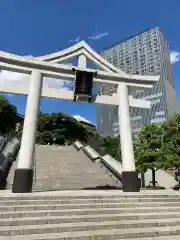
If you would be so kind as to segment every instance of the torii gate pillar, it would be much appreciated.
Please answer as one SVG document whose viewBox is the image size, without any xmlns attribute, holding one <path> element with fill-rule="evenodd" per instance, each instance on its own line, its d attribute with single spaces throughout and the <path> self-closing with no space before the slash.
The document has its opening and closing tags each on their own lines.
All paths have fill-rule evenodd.
<svg viewBox="0 0 180 240">
<path fill-rule="evenodd" d="M 119 125 L 120 139 L 121 151 L 123 168 L 122 177 L 123 191 L 126 192 L 137 192 L 140 190 L 140 186 L 137 171 L 136 173 L 134 154 L 133 146 L 132 133 L 129 109 L 129 108 L 128 87 L 126 83 L 119 83 L 118 86 L 118 92 L 119 102 L 118 111 Z"/>
<path fill-rule="evenodd" d="M 42 75 L 41 71 L 33 70 L 31 74 L 29 93 L 27 99 L 26 111 L 25 116 L 22 136 L 18 162 L 17 168 L 15 171 L 14 179 L 13 183 L 12 192 L 17 193 L 27 193 L 32 191 L 33 179 L 33 169 L 34 151 L 36 139 L 36 135 L 38 116 L 39 115 L 40 101 L 42 89 Z"/>
</svg>

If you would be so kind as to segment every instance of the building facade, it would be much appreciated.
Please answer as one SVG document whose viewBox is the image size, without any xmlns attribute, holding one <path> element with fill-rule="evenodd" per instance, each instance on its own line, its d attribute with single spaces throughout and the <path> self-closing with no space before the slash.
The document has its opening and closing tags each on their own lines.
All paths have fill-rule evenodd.
<svg viewBox="0 0 180 240">
<path fill-rule="evenodd" d="M 133 88 L 129 89 L 129 93 L 135 98 L 147 99 L 151 101 L 151 109 L 130 108 L 130 112 L 132 128 L 133 133 L 138 133 L 142 124 L 151 123 L 161 123 L 172 118 L 176 112 L 179 112 L 179 107 L 173 80 L 171 67 L 170 56 L 168 49 L 168 44 L 159 28 L 160 27 L 153 27 L 142 32 L 108 48 L 99 54 L 117 67 L 129 74 L 152 75 L 160 75 L 160 81 L 155 84 L 153 88 L 149 90 L 145 89 L 139 89 Z M 98 105 L 97 108 L 97 129 L 100 134 L 106 136 L 115 136 L 119 135 L 117 108 L 116 106 Z M 103 86 L 99 86 L 100 94 L 113 94 L 115 91 L 115 87 L 111 86 Z"/>
</svg>

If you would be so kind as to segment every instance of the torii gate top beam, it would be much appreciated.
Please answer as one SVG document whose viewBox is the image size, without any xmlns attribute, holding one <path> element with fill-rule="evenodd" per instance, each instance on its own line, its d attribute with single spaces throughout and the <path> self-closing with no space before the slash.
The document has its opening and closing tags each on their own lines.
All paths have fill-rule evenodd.
<svg viewBox="0 0 180 240">
<path fill-rule="evenodd" d="M 72 68 L 77 66 L 71 66 L 50 61 L 61 61 L 65 60 L 70 59 L 76 55 L 77 56 L 83 54 L 95 61 L 100 66 L 104 69 L 104 71 L 100 70 L 95 70 L 87 68 L 83 70 L 90 71 L 97 71 L 97 77 L 93 79 L 96 82 L 101 82 L 106 83 L 117 84 L 124 81 L 127 85 L 132 86 L 150 88 L 159 80 L 159 76 L 150 76 L 130 75 L 125 73 L 119 69 L 116 68 L 111 64 L 96 53 L 83 41 L 76 45 L 72 47 L 62 51 L 42 57 L 34 58 L 36 57 L 24 57 L 0 51 L 0 68 L 6 70 L 29 74 L 35 69 L 37 69 L 43 73 L 43 76 L 48 77 L 59 78 L 69 80 L 73 80 L 74 76 L 72 72 Z"/>
</svg>

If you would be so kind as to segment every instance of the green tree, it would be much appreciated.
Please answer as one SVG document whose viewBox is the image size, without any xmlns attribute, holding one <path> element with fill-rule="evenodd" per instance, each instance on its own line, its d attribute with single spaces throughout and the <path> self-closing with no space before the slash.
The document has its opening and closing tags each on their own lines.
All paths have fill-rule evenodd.
<svg viewBox="0 0 180 240">
<path fill-rule="evenodd" d="M 164 157 L 166 160 L 166 168 L 171 169 L 178 169 L 180 166 L 180 114 L 177 114 L 174 118 L 163 125 L 163 149 Z"/>
<path fill-rule="evenodd" d="M 113 137 L 107 136 L 109 137 L 105 137 L 102 141 L 102 145 L 104 148 L 105 153 L 110 155 L 117 160 L 121 162 L 121 154 L 120 141 L 119 136 L 117 137 Z"/>
<path fill-rule="evenodd" d="M 134 146 L 136 162 L 136 167 L 139 172 L 145 172 L 149 169 L 151 169 L 152 173 L 152 184 L 154 188 L 156 184 L 156 179 L 155 174 L 158 169 L 166 168 L 166 162 L 164 157 L 163 144 L 163 129 L 162 125 L 156 124 L 149 124 L 144 126 L 143 126 L 140 132 L 138 139 L 134 142 Z"/>
<path fill-rule="evenodd" d="M 87 129 L 80 123 L 77 120 L 70 116 L 62 113 L 43 114 L 41 113 L 40 115 L 37 133 L 37 143 L 46 144 L 54 144 L 52 143 L 63 145 L 61 144 L 65 144 L 66 141 L 71 142 L 78 139 L 82 141 L 86 141 L 86 140 L 88 133 Z"/>
<path fill-rule="evenodd" d="M 0 97 L 0 130 L 1 134 L 9 133 L 11 130 L 15 130 L 15 127 L 17 119 L 17 110 L 15 106 L 11 105 L 5 97 L 1 96 Z"/>
</svg>

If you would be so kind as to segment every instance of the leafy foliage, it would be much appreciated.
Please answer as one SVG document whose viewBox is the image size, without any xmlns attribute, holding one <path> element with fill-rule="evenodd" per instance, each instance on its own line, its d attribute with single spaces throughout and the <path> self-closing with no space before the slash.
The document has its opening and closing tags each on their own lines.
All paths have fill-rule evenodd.
<svg viewBox="0 0 180 240">
<path fill-rule="evenodd" d="M 163 143 L 162 140 L 162 134 L 163 130 L 161 125 L 155 124 L 148 124 L 143 127 L 140 132 L 139 137 L 135 142 L 134 145 L 135 154 L 136 160 L 136 164 L 137 170 L 145 172 L 148 169 L 158 169 L 163 167 L 164 165 L 163 153 L 162 148 Z"/>
<path fill-rule="evenodd" d="M 87 129 L 80 123 L 72 117 L 68 115 L 60 113 L 47 114 L 41 113 L 40 115 L 37 134 L 37 143 L 44 144 L 57 144 L 61 145 L 68 141 L 70 142 L 75 140 L 78 139 L 82 141 L 86 141 L 88 133 Z"/>
<path fill-rule="evenodd" d="M 138 138 L 134 145 L 136 161 L 136 167 L 138 171 L 144 172 L 151 168 L 152 171 L 152 185 L 155 186 L 156 182 L 155 178 L 155 174 L 156 170 L 161 169 L 167 170 L 168 169 L 175 169 L 179 168 L 180 164 L 180 115 L 178 115 L 169 122 L 162 124 L 153 124 L 145 125 L 141 130 Z"/>
<path fill-rule="evenodd" d="M 120 141 L 119 136 L 117 137 L 113 137 L 107 136 L 109 137 L 105 137 L 102 142 L 102 145 L 104 148 L 105 153 L 110 155 L 117 160 L 121 162 L 121 156 Z"/>
<path fill-rule="evenodd" d="M 2 134 L 9 133 L 12 129 L 16 129 L 15 128 L 17 117 L 17 110 L 15 106 L 11 105 L 5 97 L 1 96 L 0 97 L 0 133 Z"/>
<path fill-rule="evenodd" d="M 164 168 L 164 167 L 166 163 L 164 160 L 164 155 L 162 150 L 163 142 L 162 143 L 163 135 L 163 129 L 161 125 L 157 124 L 148 124 L 143 127 L 140 132 L 139 137 L 134 143 L 134 147 L 136 162 L 136 169 L 140 172 L 145 172 L 149 169 L 151 169 L 152 173 L 152 185 L 154 188 L 156 184 L 156 180 L 155 173 L 157 169 Z"/>
<path fill-rule="evenodd" d="M 177 114 L 172 120 L 168 122 L 163 125 L 164 132 L 163 137 L 163 150 L 164 156 L 166 160 L 167 166 L 165 167 L 169 168 L 178 169 L 180 166 L 180 114 Z"/>
</svg>

